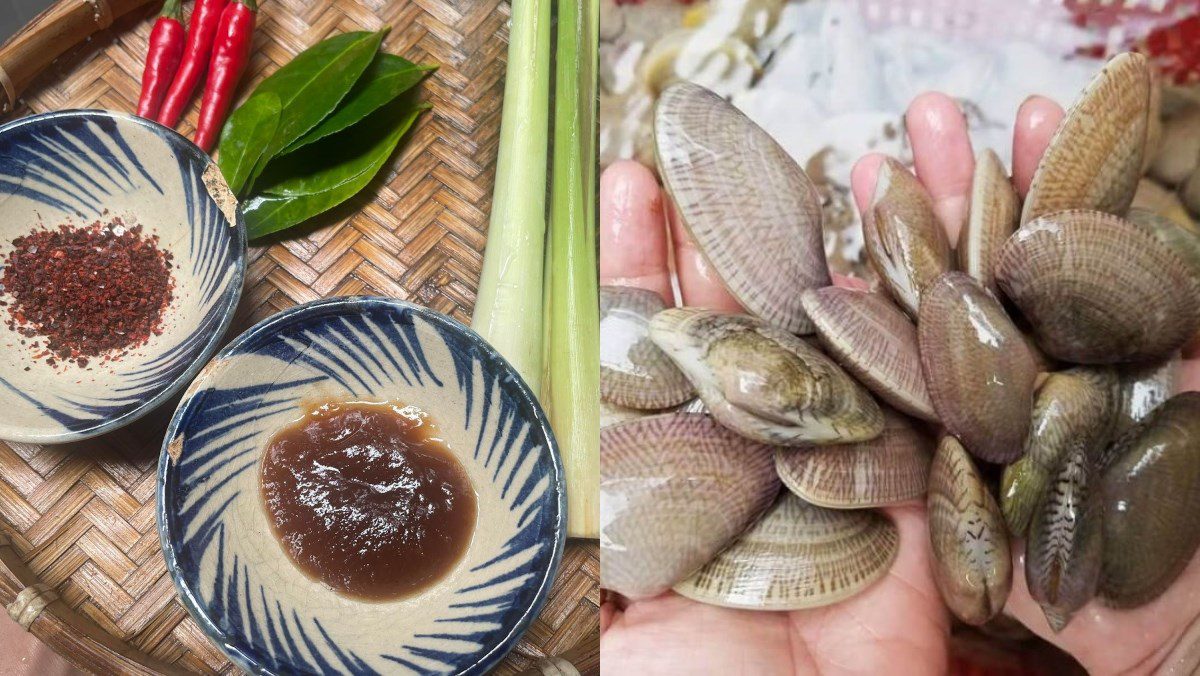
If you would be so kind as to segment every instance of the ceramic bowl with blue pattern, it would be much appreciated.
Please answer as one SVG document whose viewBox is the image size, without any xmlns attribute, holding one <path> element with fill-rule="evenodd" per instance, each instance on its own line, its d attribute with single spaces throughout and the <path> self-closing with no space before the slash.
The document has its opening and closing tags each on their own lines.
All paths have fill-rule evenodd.
<svg viewBox="0 0 1200 676">
<path fill-rule="evenodd" d="M 240 296 L 245 265 L 246 234 L 233 198 L 212 159 L 176 132 L 138 117 L 96 110 L 74 110 L 31 116 L 0 126 L 0 255 L 12 251 L 14 239 L 41 227 L 54 228 L 61 224 L 83 226 L 115 216 L 159 238 L 159 247 L 173 254 L 174 295 L 163 316 L 162 332 L 115 361 L 91 360 L 86 366 L 35 358 L 37 339 L 21 336 L 8 326 L 10 304 L 0 311 L 0 439 L 36 443 L 59 443 L 91 437 L 123 426 L 154 409 L 186 384 L 215 351 L 230 322 Z M 1 290 L 0 300 L 11 301 Z"/>
<path fill-rule="evenodd" d="M 158 524 L 167 564 L 184 604 L 205 632 L 238 666 L 252 673 L 291 674 L 482 674 L 511 649 L 546 599 L 564 547 L 566 507 L 561 461 L 548 422 L 535 397 L 512 367 L 472 330 L 438 313 L 399 300 L 380 298 L 337 298 L 301 305 L 261 321 L 220 352 L 189 387 L 170 424 L 161 453 L 157 488 Z M 274 535 L 263 503 L 260 472 L 264 450 L 275 433 L 303 417 L 311 403 L 334 401 L 400 402 L 429 412 L 448 447 L 464 467 L 476 494 L 477 523 L 465 554 L 445 577 L 421 593 L 401 600 L 369 602 L 343 596 L 297 570 Z"/>
</svg>

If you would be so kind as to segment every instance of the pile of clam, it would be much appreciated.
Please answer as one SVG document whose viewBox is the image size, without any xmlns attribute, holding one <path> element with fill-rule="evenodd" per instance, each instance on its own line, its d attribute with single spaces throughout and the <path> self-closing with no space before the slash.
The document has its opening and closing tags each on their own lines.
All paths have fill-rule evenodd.
<svg viewBox="0 0 1200 676">
<path fill-rule="evenodd" d="M 1148 603 L 1168 588 L 1200 545 L 1200 394 L 1171 395 L 1180 349 L 1200 331 L 1200 236 L 1182 225 L 1129 206 L 1157 130 L 1157 89 L 1145 58 L 1128 53 L 1110 60 L 1068 113 L 1043 157 L 1023 206 L 995 154 L 985 151 L 976 164 L 968 222 L 955 253 L 922 185 L 901 164 L 885 162 L 864 227 L 869 259 L 881 279 L 880 290 L 862 291 L 832 286 L 822 248 L 820 204 L 811 182 L 778 144 L 724 100 L 695 84 L 675 84 L 661 95 L 654 118 L 658 170 L 688 232 L 748 315 L 666 307 L 656 293 L 607 286 L 601 298 L 602 428 L 602 586 L 635 599 L 673 590 L 700 601 L 735 607 L 783 610 L 827 605 L 859 593 L 887 573 L 899 549 L 898 528 L 879 508 L 926 497 L 936 581 L 949 608 L 966 623 L 985 623 L 1003 608 L 1012 582 L 1012 544 L 1024 537 L 1027 586 L 1057 631 L 1092 597 L 1119 609 Z"/>
</svg>

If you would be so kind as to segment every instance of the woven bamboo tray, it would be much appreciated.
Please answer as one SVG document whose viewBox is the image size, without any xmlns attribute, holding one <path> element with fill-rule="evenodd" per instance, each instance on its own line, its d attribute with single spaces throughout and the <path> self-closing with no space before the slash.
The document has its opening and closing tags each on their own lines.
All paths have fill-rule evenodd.
<svg viewBox="0 0 1200 676">
<path fill-rule="evenodd" d="M 287 239 L 250 249 L 243 297 L 229 338 L 260 319 L 295 304 L 330 295 L 375 294 L 409 299 L 468 322 L 473 304 L 485 240 L 499 129 L 509 8 L 503 0 L 264 0 L 261 5 L 253 55 L 242 93 L 304 48 L 333 33 L 392 26 L 383 48 L 416 61 L 441 65 L 422 87 L 434 110 L 422 118 L 386 171 L 359 197 Z M 180 607 L 161 555 L 154 513 L 155 472 L 160 444 L 174 401 L 134 425 L 98 439 L 59 447 L 0 443 L 0 602 L 38 637 L 80 668 L 103 674 L 186 671 L 236 672 Z M 135 109 L 153 5 L 116 19 L 111 26 L 62 56 L 30 84 L 14 115 L 72 108 Z M 545 656 L 571 652 L 570 660 L 585 673 L 598 673 L 598 547 L 590 542 L 569 545 L 549 601 L 518 647 L 495 669 L 497 674 L 516 674 Z M 179 130 L 190 136 L 195 118 L 194 108 Z M 94 8 L 96 0 L 78 0 Z"/>
</svg>

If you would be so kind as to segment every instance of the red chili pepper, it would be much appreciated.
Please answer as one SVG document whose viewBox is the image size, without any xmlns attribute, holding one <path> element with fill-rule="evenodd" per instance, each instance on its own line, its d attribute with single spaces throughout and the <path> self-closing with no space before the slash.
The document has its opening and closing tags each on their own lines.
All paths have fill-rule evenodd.
<svg viewBox="0 0 1200 676">
<path fill-rule="evenodd" d="M 181 21 L 180 0 L 167 0 L 149 35 L 147 52 L 142 79 L 142 88 L 136 115 L 152 120 L 157 113 L 161 103 L 181 61 L 185 39 L 185 30 Z"/>
<path fill-rule="evenodd" d="M 217 32 L 195 135 L 195 143 L 206 152 L 210 150 L 219 133 L 243 72 L 246 66 L 251 48 L 257 7 L 254 0 L 234 0 L 224 9 Z"/>
<path fill-rule="evenodd" d="M 167 93 L 157 120 L 165 126 L 175 127 L 201 79 L 208 64 L 212 50 L 213 40 L 217 30 L 221 15 L 229 0 L 198 0 L 190 18 L 184 58 Z"/>
</svg>

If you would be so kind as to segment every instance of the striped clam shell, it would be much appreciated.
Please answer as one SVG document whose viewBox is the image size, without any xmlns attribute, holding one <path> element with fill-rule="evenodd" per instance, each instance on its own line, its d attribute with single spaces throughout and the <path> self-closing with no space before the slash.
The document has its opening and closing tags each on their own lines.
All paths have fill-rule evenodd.
<svg viewBox="0 0 1200 676">
<path fill-rule="evenodd" d="M 937 416 L 929 396 L 920 362 L 916 325 L 888 299 L 880 294 L 837 287 L 805 291 L 801 296 L 805 309 L 813 321 L 822 345 L 842 366 L 881 399 L 902 412 L 927 421 L 936 422 Z"/>
<path fill-rule="evenodd" d="M 1012 566 L 1008 536 L 1000 509 L 969 455 L 956 438 L 946 434 L 939 443 L 931 472 L 928 501 L 928 511 L 935 581 L 947 605 L 961 621 L 974 625 L 982 625 L 1002 611 L 1011 588 Z"/>
<path fill-rule="evenodd" d="M 863 222 L 864 241 L 868 258 L 892 296 L 912 316 L 916 318 L 923 289 L 938 276 L 952 268 L 952 250 L 944 227 L 933 210 L 932 198 L 917 178 L 896 160 L 888 157 L 880 167 L 872 207 Z"/>
<path fill-rule="evenodd" d="M 643 410 L 657 410 L 676 406 L 694 397 L 695 393 L 690 383 L 674 364 L 650 339 L 648 333 L 649 319 L 667 306 L 656 292 L 631 287 L 601 286 L 600 291 L 600 395 L 602 400 L 619 407 Z"/>
<path fill-rule="evenodd" d="M 925 496 L 934 446 L 933 439 L 904 416 L 885 410 L 885 428 L 880 436 L 868 441 L 808 448 L 777 448 L 775 454 L 776 469 L 784 486 L 807 502 L 827 508 L 867 508 L 896 504 Z"/>
<path fill-rule="evenodd" d="M 1075 363 L 1116 363 L 1166 358 L 1200 330 L 1200 281 L 1180 256 L 1145 230 L 1117 216 L 1094 211 L 1073 210 L 1046 214 L 1024 226 L 1003 246 L 995 269 L 999 286 L 1030 322 L 1039 346 L 1051 357 Z"/>
<path fill-rule="evenodd" d="M 1151 100 L 1151 68 L 1145 56 L 1135 53 L 1122 53 L 1112 58 L 1086 87 L 1059 125 L 1037 167 L 1022 209 L 1021 224 L 1026 224 L 1043 215 L 1069 209 L 1090 209 L 1116 214 L 1124 214 L 1131 204 L 1142 169 Z"/>
<path fill-rule="evenodd" d="M 1000 248 L 1016 229 L 1019 215 L 1019 199 L 999 158 L 990 148 L 977 155 L 970 194 L 969 213 L 958 243 L 957 250 L 959 269 L 971 275 L 993 294 L 998 294 L 994 278 L 994 261 Z"/>
<path fill-rule="evenodd" d="M 633 599 L 657 596 L 704 565 L 731 542 L 768 508 L 780 490 L 769 447 L 746 439 L 720 426 L 709 415 L 686 413 L 666 413 L 607 427 L 601 430 L 601 586 Z"/>
<path fill-rule="evenodd" d="M 714 605 L 761 610 L 793 610 L 826 606 L 860 594 L 886 574 L 899 552 L 898 528 L 888 518 L 873 510 L 844 511 L 827 509 L 809 504 L 786 491 L 764 517 L 731 546 L 694 574 L 675 586 L 675 591 L 686 597 Z"/>
<path fill-rule="evenodd" d="M 823 243 L 821 201 L 812 182 L 782 146 L 725 99 L 698 85 L 684 82 L 668 87 L 658 99 L 654 116 L 655 149 L 659 173 L 677 209 L 680 220 L 731 294 L 751 313 L 792 333 L 811 333 L 812 327 L 801 306 L 798 292 L 830 284 Z"/>
<path fill-rule="evenodd" d="M 1037 374 L 1037 365 L 1026 344 L 1024 337 L 1008 317 L 1000 303 L 975 280 L 962 272 L 951 272 L 940 277 L 926 290 L 918 324 L 919 349 L 926 380 L 935 409 L 947 430 L 958 438 L 973 455 L 988 462 L 1011 462 L 1021 456 L 1031 414 L 1033 389 Z"/>
<path fill-rule="evenodd" d="M 669 355 L 692 382 L 711 414 L 723 425 L 747 437 L 769 444 L 800 445 L 861 441 L 877 437 L 883 430 L 883 417 L 879 407 L 869 394 L 832 360 L 804 340 L 753 317 L 691 308 L 676 308 L 661 312 L 651 320 L 651 338 Z"/>
</svg>

